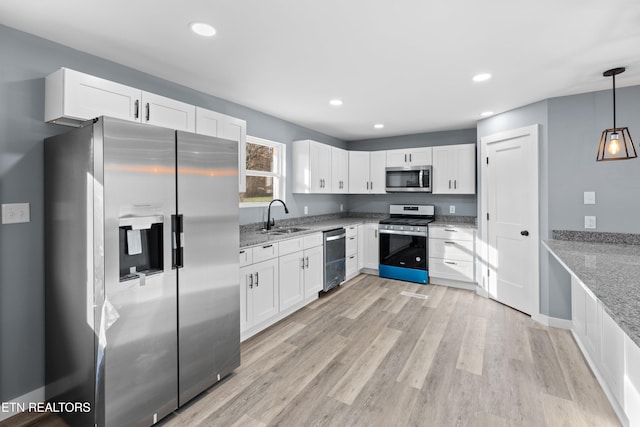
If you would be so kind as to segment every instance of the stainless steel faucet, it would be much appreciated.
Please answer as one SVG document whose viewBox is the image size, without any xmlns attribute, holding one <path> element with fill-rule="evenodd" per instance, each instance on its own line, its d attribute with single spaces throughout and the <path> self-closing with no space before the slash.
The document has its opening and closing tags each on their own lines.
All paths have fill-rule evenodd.
<svg viewBox="0 0 640 427">
<path fill-rule="evenodd" d="M 267 231 L 271 230 L 271 227 L 275 226 L 275 219 L 272 219 L 270 213 L 271 206 L 275 201 L 280 202 L 283 206 L 285 211 L 285 215 L 289 213 L 288 209 L 286 205 L 282 200 L 278 199 L 274 199 L 269 203 L 268 207 L 267 218 L 266 227 L 265 227 Z"/>
</svg>

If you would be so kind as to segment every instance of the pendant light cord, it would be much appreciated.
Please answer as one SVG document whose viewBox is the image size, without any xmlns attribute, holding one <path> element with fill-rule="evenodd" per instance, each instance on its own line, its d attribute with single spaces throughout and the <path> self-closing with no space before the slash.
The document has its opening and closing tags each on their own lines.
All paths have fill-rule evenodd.
<svg viewBox="0 0 640 427">
<path fill-rule="evenodd" d="M 615 130 L 616 126 L 616 99 L 615 80 L 615 74 L 612 75 L 613 83 L 613 127 Z"/>
</svg>

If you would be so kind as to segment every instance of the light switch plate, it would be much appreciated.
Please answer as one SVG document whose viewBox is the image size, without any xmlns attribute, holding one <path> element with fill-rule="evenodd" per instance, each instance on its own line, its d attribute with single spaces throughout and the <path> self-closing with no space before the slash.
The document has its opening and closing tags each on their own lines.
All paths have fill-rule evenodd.
<svg viewBox="0 0 640 427">
<path fill-rule="evenodd" d="M 455 205 L 450 205 L 449 208 L 449 213 L 454 214 L 455 214 Z"/>
<path fill-rule="evenodd" d="M 2 224 L 26 223 L 30 222 L 30 208 L 29 203 L 14 203 L 12 204 L 2 204 Z"/>
<path fill-rule="evenodd" d="M 595 196 L 595 192 L 591 191 L 585 191 L 584 194 L 584 203 L 585 205 L 590 204 L 596 204 Z"/>
<path fill-rule="evenodd" d="M 596 217 L 594 216 L 585 216 L 584 219 L 585 223 L 584 224 L 585 229 L 596 229 Z"/>
<path fill-rule="evenodd" d="M 308 213 L 308 206 L 304 206 L 304 214 L 307 215 Z"/>
</svg>

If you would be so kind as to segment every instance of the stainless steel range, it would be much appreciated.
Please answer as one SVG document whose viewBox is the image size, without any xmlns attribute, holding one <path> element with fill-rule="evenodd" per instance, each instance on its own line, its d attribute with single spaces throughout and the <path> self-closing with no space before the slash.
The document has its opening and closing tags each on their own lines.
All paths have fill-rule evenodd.
<svg viewBox="0 0 640 427">
<path fill-rule="evenodd" d="M 428 268 L 428 223 L 435 221 L 435 210 L 433 205 L 390 205 L 390 218 L 379 222 L 379 276 L 389 278 L 425 284 L 429 283 Z"/>
</svg>

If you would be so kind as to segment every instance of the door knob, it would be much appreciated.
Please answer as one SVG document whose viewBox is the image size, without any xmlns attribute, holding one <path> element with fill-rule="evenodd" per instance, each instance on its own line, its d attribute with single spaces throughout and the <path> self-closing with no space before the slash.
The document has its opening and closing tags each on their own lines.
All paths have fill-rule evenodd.
<svg viewBox="0 0 640 427">
<path fill-rule="evenodd" d="M 524 230 L 519 233 L 523 236 L 528 236 L 529 234 L 530 233 L 526 230 Z"/>
</svg>

